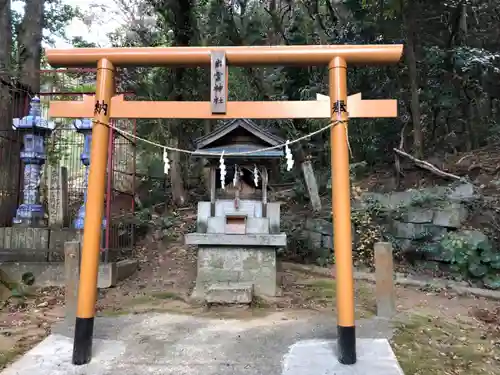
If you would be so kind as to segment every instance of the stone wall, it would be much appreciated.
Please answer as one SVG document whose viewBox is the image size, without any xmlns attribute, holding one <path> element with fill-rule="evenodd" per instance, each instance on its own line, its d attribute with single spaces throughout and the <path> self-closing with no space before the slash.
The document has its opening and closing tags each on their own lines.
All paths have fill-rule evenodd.
<svg viewBox="0 0 500 375">
<path fill-rule="evenodd" d="M 359 200 L 353 202 L 353 211 L 369 211 L 392 242 L 403 252 L 426 252 L 428 257 L 435 260 L 439 260 L 439 254 L 432 250 L 449 232 L 458 232 L 468 236 L 479 235 L 478 231 L 465 230 L 464 226 L 470 214 L 469 209 L 470 204 L 480 198 L 471 184 L 465 183 L 446 187 L 440 186 L 436 187 L 383 194 L 379 193 L 364 193 Z M 333 228 L 330 220 L 323 218 L 307 218 L 302 227 L 298 232 L 300 240 L 305 241 L 304 246 L 317 252 L 318 256 L 324 256 L 329 254 L 333 248 Z M 356 249 L 356 230 L 353 225 L 353 242 Z M 323 253 L 317 250 L 323 248 Z"/>
<path fill-rule="evenodd" d="M 6 228 L 0 228 L 0 262 L 33 262 L 56 261 L 62 261 L 64 252 L 64 243 L 70 241 L 79 240 L 81 236 L 80 231 L 72 229 L 24 228 L 26 227 L 8 227 Z"/>
<path fill-rule="evenodd" d="M 469 217 L 469 205 L 479 197 L 471 184 L 458 184 L 460 185 L 445 187 L 441 186 L 386 194 L 368 193 L 361 196 L 361 200 L 355 205 L 355 209 L 364 209 L 373 210 L 377 216 L 386 233 L 397 247 L 404 252 L 421 251 L 435 257 L 439 254 L 433 254 L 433 247 L 437 244 L 451 231 L 460 231 Z"/>
<path fill-rule="evenodd" d="M 271 296 L 275 296 L 277 291 L 276 276 L 276 252 L 274 248 L 254 247 L 255 248 L 247 247 L 242 248 L 218 246 L 219 247 L 204 247 L 200 246 L 198 250 L 198 268 L 196 286 L 193 296 L 196 297 L 205 295 L 208 288 L 214 285 L 226 283 L 229 284 L 243 284 L 247 283 L 253 285 L 255 295 Z"/>
<path fill-rule="evenodd" d="M 333 249 L 333 227 L 331 222 L 327 220 L 318 218 L 307 218 L 305 224 L 305 228 L 302 234 L 303 238 L 307 240 L 311 248 L 316 248 Z"/>
</svg>

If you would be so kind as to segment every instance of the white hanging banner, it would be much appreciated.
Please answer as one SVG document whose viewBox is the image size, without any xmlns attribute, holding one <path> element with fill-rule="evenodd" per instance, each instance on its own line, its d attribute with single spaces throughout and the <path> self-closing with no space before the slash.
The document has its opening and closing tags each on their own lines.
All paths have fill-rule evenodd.
<svg viewBox="0 0 500 375">
<path fill-rule="evenodd" d="M 164 147 L 163 153 L 164 171 L 164 172 L 167 176 L 171 167 L 170 165 L 170 161 L 168 157 L 168 150 L 165 148 Z"/>
<path fill-rule="evenodd" d="M 225 183 L 226 171 L 226 167 L 224 161 L 224 152 L 223 150 L 220 159 L 220 163 L 219 167 L 220 171 L 220 178 L 221 186 L 222 190 L 225 190 Z"/>
</svg>

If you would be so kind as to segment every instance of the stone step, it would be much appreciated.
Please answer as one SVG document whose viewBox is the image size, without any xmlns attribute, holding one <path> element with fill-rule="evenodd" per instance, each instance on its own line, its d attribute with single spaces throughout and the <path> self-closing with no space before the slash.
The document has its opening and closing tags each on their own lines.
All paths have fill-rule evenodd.
<svg viewBox="0 0 500 375">
<path fill-rule="evenodd" d="M 218 283 L 210 286 L 207 290 L 205 299 L 207 303 L 234 304 L 249 304 L 252 302 L 253 294 L 253 284 L 243 283 Z"/>
</svg>

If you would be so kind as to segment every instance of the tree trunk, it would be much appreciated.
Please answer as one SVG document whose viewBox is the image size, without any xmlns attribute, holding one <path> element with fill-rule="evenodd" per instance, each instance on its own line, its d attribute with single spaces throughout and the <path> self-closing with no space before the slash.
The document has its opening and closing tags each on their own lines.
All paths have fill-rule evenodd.
<svg viewBox="0 0 500 375">
<path fill-rule="evenodd" d="M 11 0 L 0 0 L 0 226 L 10 225 L 12 218 L 12 214 L 15 210 L 17 203 L 18 191 L 18 178 L 20 161 L 19 158 L 19 144 L 11 139 L 15 139 L 15 131 L 12 130 L 12 120 L 14 113 L 14 103 L 17 103 L 23 96 L 18 93 L 16 89 L 16 82 L 13 78 L 14 74 L 12 70 L 11 58 L 12 48 L 11 15 Z"/>
<path fill-rule="evenodd" d="M 278 36 L 275 31 L 274 28 L 270 28 L 267 32 L 267 38 L 269 45 L 276 45 L 278 40 Z M 269 3 L 269 7 L 268 11 L 272 18 L 273 18 L 273 23 L 276 12 L 276 0 L 270 0 Z"/>
<path fill-rule="evenodd" d="M 0 35 L 2 35 L 2 38 L 0 38 L 0 73 L 3 76 L 4 73 L 10 70 L 11 48 L 12 35 L 11 30 L 11 11 L 10 0 L 0 0 Z"/>
<path fill-rule="evenodd" d="M 408 5 L 403 18 L 407 27 L 407 44 L 405 54 L 406 60 L 408 65 L 409 73 L 411 96 L 411 106 L 410 104 L 413 127 L 414 149 L 415 155 L 418 159 L 423 157 L 423 135 L 421 121 L 419 97 L 418 72 L 417 69 L 417 61 L 415 49 L 415 11 L 413 5 Z"/>
<path fill-rule="evenodd" d="M 181 165 L 181 154 L 178 152 L 171 152 L 171 163 L 170 178 L 172 190 L 172 199 L 174 203 L 178 206 L 182 206 L 186 201 L 186 193 L 184 185 L 184 182 Z M 172 147 L 179 147 L 179 140 L 176 136 L 172 141 Z M 180 127 L 179 121 L 176 121 L 176 127 Z"/>
<path fill-rule="evenodd" d="M 12 74 L 11 69 L 11 48 L 12 44 L 11 21 L 11 0 L 0 0 L 0 83 L 0 112 L 3 116 L 0 116 L 0 131 L 9 130 L 11 129 L 11 108 L 10 87 Z"/>
<path fill-rule="evenodd" d="M 464 121 L 464 129 L 466 150 L 468 152 L 477 147 L 476 134 L 480 129 L 481 124 L 480 123 L 473 127 L 475 116 L 475 103 L 473 93 L 469 95 L 467 92 L 467 88 L 464 88 L 465 94 L 467 101 L 465 104 L 465 111 L 466 115 Z M 468 31 L 467 26 L 467 5 L 464 1 L 460 8 L 459 23 L 456 39 L 456 44 L 458 45 L 467 46 L 467 35 Z M 478 101 L 480 101 L 480 97 Z"/>
<path fill-rule="evenodd" d="M 469 152 L 477 147 L 476 137 L 476 133 L 479 129 L 474 129 L 472 124 L 474 124 L 475 110 L 474 112 L 475 106 L 474 101 L 470 97 L 465 104 L 464 102 L 465 107 L 465 111 L 466 115 L 464 119 L 464 129 L 465 139 L 466 151 Z"/>
<path fill-rule="evenodd" d="M 197 44 L 200 40 L 197 36 L 195 20 L 194 16 L 195 0 L 178 0 L 164 1 L 149 1 L 154 7 L 164 18 L 167 24 L 171 25 L 174 34 L 173 41 L 173 45 L 185 47 L 191 44 Z M 183 167 L 187 165 L 187 158 L 179 152 L 172 152 L 170 178 L 171 176 L 172 196 L 173 200 L 176 205 L 183 205 L 186 201 L 187 194 L 185 188 L 185 176 L 188 174 L 183 172 Z M 183 67 L 179 67 L 174 70 L 173 75 L 173 89 L 170 95 L 174 100 L 182 101 L 186 99 L 185 94 L 188 90 L 184 88 L 185 76 L 190 73 Z M 182 122 L 178 120 L 173 120 L 171 129 L 172 147 L 185 148 L 186 143 L 185 140 L 186 135 L 182 126 Z"/>
<path fill-rule="evenodd" d="M 42 38 L 44 19 L 44 6 L 45 0 L 30 0 L 26 2 L 24 17 L 19 28 L 18 40 L 19 56 L 19 72 L 20 82 L 27 87 L 33 93 L 39 93 L 40 89 L 40 70 L 42 50 Z"/>
</svg>

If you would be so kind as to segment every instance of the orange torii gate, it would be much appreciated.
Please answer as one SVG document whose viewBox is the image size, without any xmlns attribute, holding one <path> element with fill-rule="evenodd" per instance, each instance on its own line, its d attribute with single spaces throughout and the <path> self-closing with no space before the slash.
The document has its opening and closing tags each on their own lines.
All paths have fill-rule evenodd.
<svg viewBox="0 0 500 375">
<path fill-rule="evenodd" d="M 91 158 L 83 240 L 83 246 L 72 364 L 78 365 L 90 363 L 97 291 L 97 278 L 105 180 L 110 118 L 158 118 L 223 119 L 242 118 L 265 119 L 300 118 L 330 118 L 333 124 L 331 131 L 331 157 L 332 181 L 332 206 L 337 285 L 338 335 L 339 361 L 344 364 L 354 364 L 356 360 L 355 319 L 349 169 L 347 126 L 349 117 L 397 117 L 397 100 L 361 100 L 361 94 L 347 96 L 347 65 L 366 64 L 395 64 L 401 59 L 403 45 L 315 45 L 308 46 L 203 47 L 76 49 L 50 49 L 46 51 L 48 62 L 55 67 L 97 67 L 96 96 L 85 96 L 83 101 L 51 102 L 49 113 L 50 117 L 64 117 L 69 118 L 94 117 L 92 136 Z M 228 92 L 227 79 L 228 65 L 239 66 L 278 65 L 312 66 L 327 65 L 329 69 L 329 98 L 312 101 L 226 102 Z M 115 68 L 121 66 L 211 66 L 211 102 L 155 102 L 127 101 L 121 96 L 114 95 L 114 82 Z"/>
</svg>

